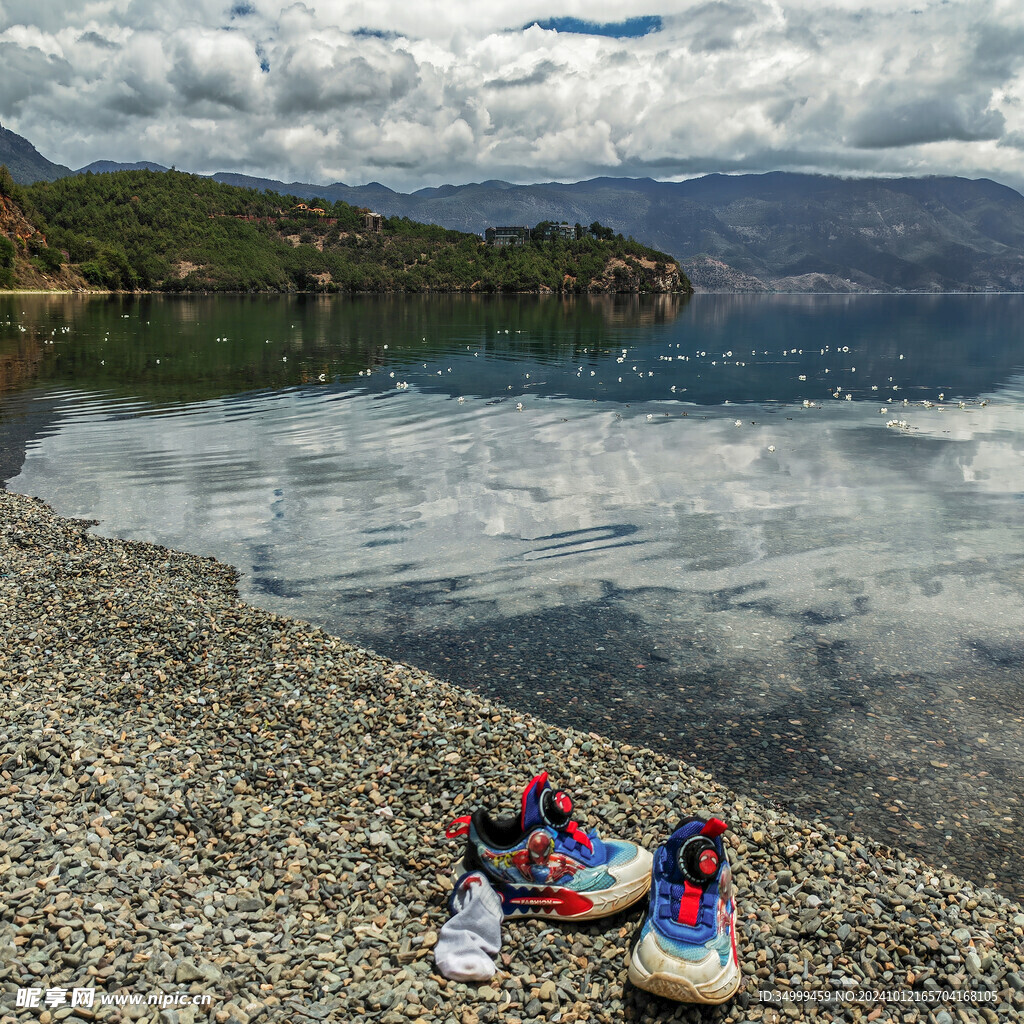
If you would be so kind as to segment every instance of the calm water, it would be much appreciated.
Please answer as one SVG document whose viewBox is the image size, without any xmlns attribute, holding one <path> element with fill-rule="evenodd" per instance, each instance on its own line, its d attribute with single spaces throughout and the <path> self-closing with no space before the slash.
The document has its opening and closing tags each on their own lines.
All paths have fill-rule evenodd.
<svg viewBox="0 0 1024 1024">
<path fill-rule="evenodd" d="M 101 520 L 97 531 L 217 556 L 241 569 L 243 596 L 557 720 L 647 742 L 709 769 L 736 788 L 868 833 L 1021 893 L 1022 697 L 1024 682 L 1024 296 L 699 297 L 680 300 L 178 298 L 113 299 L 0 297 L 0 478 L 68 514 Z"/>
</svg>

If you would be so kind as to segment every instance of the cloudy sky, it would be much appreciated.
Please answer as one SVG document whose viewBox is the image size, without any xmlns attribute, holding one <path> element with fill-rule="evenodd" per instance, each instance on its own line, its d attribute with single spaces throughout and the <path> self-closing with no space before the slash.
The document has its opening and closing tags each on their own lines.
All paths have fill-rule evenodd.
<svg viewBox="0 0 1024 1024">
<path fill-rule="evenodd" d="M 47 0 L 0 0 L 0 124 L 29 138 L 47 158 L 76 168 L 97 159 L 150 160 L 196 172 L 239 171 L 288 180 L 358 184 L 376 180 L 398 189 L 499 178 L 518 182 L 576 180 L 601 174 L 676 179 L 713 171 L 803 170 L 844 173 L 954 173 L 1024 186 L 1024 9 L 1019 0 L 874 0 L 743 0 L 616 2 L 605 0 L 310 0 L 293 4 L 274 0 L 87 0 L 64 5 Z"/>
</svg>

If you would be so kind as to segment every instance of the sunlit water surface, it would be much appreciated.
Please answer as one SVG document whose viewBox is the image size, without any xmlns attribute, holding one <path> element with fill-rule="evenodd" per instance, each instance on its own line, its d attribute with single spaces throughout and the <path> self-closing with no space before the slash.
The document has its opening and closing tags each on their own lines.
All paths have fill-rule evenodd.
<svg viewBox="0 0 1024 1024">
<path fill-rule="evenodd" d="M 12 489 L 42 497 L 63 513 L 100 520 L 99 532 L 217 556 L 240 568 L 242 596 L 562 722 L 642 741 L 709 768 L 732 786 L 905 847 L 1021 893 L 1022 689 L 1024 678 L 1024 301 L 1018 296 L 698 297 L 693 300 L 209 299 L 92 300 L 19 297 L 0 299 L 0 471 Z"/>
</svg>

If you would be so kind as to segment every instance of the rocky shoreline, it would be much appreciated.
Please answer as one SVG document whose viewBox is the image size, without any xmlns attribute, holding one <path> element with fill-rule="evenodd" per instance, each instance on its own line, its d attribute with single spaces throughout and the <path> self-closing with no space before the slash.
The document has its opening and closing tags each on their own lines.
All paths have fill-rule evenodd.
<svg viewBox="0 0 1024 1024">
<path fill-rule="evenodd" d="M 887 847 L 785 814 L 735 794 L 667 756 L 540 721 L 316 630 L 241 603 L 231 567 L 158 547 L 91 536 L 85 522 L 61 518 L 36 499 L 0 491 L 0 908 L 0 1021 L 131 1020 L 162 1022 L 335 1021 L 427 1022 L 867 1020 L 1018 1020 L 1024 1008 L 1024 911 L 1015 903 Z M 445 823 L 481 803 L 507 807 L 530 776 L 544 767 L 574 797 L 583 824 L 654 847 L 686 812 L 714 813 L 726 819 L 739 897 L 738 933 L 745 983 L 738 998 L 720 1009 L 700 1010 L 651 997 L 627 984 L 624 952 L 642 911 L 580 926 L 534 921 L 506 923 L 498 974 L 485 986 L 450 983 L 436 973 L 432 956 L 458 845 L 444 838 Z M 17 1009 L 17 992 L 65 990 L 68 1002 Z M 901 994 L 898 1007 L 838 995 Z M 103 997 L 141 993 L 143 1005 L 102 1005 Z M 70 1006 L 73 989 L 94 989 L 93 1006 Z M 164 1008 L 144 1004 L 154 993 L 176 998 Z M 186 996 L 210 996 L 207 1005 L 183 1004 Z"/>
</svg>

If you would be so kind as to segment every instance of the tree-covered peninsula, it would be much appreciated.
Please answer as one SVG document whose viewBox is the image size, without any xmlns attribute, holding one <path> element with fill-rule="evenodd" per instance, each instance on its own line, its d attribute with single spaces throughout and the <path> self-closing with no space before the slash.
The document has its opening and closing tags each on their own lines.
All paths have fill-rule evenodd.
<svg viewBox="0 0 1024 1024">
<path fill-rule="evenodd" d="M 208 291 L 426 292 L 439 291 L 512 292 L 685 292 L 692 289 L 674 259 L 597 224 L 573 229 L 570 239 L 543 229 L 516 245 L 489 245 L 480 236 L 415 222 L 403 217 L 381 217 L 341 201 L 311 200 L 224 184 L 205 177 L 179 172 L 128 171 L 74 176 L 18 187 L 4 168 L 0 168 L 0 287 L 80 287 L 109 290 Z"/>
</svg>

